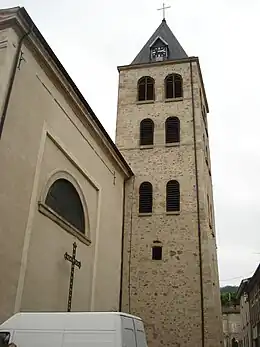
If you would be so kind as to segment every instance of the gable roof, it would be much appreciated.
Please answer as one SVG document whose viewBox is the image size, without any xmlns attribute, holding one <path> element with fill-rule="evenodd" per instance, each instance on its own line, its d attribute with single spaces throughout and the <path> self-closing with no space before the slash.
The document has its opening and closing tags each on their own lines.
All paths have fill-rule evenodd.
<svg viewBox="0 0 260 347">
<path fill-rule="evenodd" d="M 157 39 L 161 39 L 167 43 L 169 51 L 169 54 L 167 60 L 175 60 L 188 58 L 188 56 L 171 30 L 167 24 L 164 18 L 161 23 L 154 33 L 147 42 L 135 58 L 131 64 L 139 64 L 150 63 L 150 47 Z"/>
<path fill-rule="evenodd" d="M 118 159 L 121 164 L 121 167 L 127 172 L 128 176 L 132 176 L 134 173 L 113 141 L 106 131 L 102 124 L 99 120 L 90 106 L 83 96 L 70 76 L 63 66 L 62 64 L 44 38 L 24 7 L 14 7 L 12 8 L 0 9 L 0 29 L 2 22 L 10 22 L 12 26 L 14 22 L 18 24 L 20 29 L 31 34 L 34 34 L 38 41 L 42 46 L 53 62 L 55 66 L 70 86 L 77 97 L 85 108 L 87 112 L 86 113 L 90 116 L 94 123 L 102 134 L 106 140 L 106 145 L 109 149 L 113 157 Z M 25 27 L 20 22 L 20 18 L 26 24 Z"/>
</svg>

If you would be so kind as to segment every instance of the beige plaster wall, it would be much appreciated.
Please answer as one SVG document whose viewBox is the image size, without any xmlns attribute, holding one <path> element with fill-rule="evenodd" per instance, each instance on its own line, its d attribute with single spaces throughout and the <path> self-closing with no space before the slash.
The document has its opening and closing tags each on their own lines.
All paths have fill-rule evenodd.
<svg viewBox="0 0 260 347">
<path fill-rule="evenodd" d="M 0 322 L 16 311 L 23 310 L 41 310 L 60 311 L 66 309 L 70 267 L 63 257 L 66 251 L 71 253 L 74 240 L 78 245 L 78 258 L 82 263 L 82 269 L 76 270 L 73 303 L 74 310 L 107 310 L 118 309 L 120 284 L 121 244 L 123 208 L 123 184 L 125 175 L 105 145 L 105 140 L 98 129 L 94 129 L 90 117 L 74 97 L 68 84 L 66 92 L 62 89 L 54 66 L 48 66 L 32 44 L 22 46 L 25 60 L 17 71 L 0 146 L 1 177 L 0 184 L 0 238 L 1 242 L 0 259 Z M 89 227 L 87 231 L 91 244 L 86 244 L 38 211 L 38 202 L 44 199 L 46 184 L 54 173 L 63 171 L 73 177 L 82 191 L 86 203 L 89 220 Z M 14 37 L 9 36 L 10 46 Z"/>
</svg>

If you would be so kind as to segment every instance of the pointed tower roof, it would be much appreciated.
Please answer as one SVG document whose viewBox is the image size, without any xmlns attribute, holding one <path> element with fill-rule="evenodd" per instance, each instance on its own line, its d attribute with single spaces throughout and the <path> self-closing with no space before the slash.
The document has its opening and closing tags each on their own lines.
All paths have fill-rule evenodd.
<svg viewBox="0 0 260 347">
<path fill-rule="evenodd" d="M 159 39 L 166 43 L 168 47 L 169 54 L 168 55 L 167 60 L 176 60 L 181 59 L 188 58 L 188 56 L 176 38 L 167 24 L 164 18 L 161 23 L 154 33 L 147 42 L 136 57 L 131 64 L 142 64 L 150 62 L 150 47 Z"/>
</svg>

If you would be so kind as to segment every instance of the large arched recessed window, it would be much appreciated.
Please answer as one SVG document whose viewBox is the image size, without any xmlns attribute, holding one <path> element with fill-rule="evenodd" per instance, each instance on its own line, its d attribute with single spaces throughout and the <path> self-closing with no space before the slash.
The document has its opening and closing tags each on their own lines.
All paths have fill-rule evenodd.
<svg viewBox="0 0 260 347">
<path fill-rule="evenodd" d="M 183 97 L 183 85 L 182 76 L 178 74 L 169 74 L 165 79 L 165 98 L 167 99 L 178 98 Z"/>
<path fill-rule="evenodd" d="M 153 197 L 153 188 L 151 183 L 149 182 L 144 182 L 140 185 L 139 190 L 139 213 L 152 213 Z"/>
<path fill-rule="evenodd" d="M 178 117 L 168 117 L 165 123 L 165 142 L 168 143 L 179 143 L 180 141 L 180 122 Z"/>
<path fill-rule="evenodd" d="M 154 79 L 148 76 L 147 76 L 140 78 L 138 82 L 138 101 L 145 101 L 154 100 Z"/>
<path fill-rule="evenodd" d="M 140 145 L 153 145 L 154 141 L 154 123 L 151 119 L 147 118 L 145 119 L 143 119 L 140 124 Z"/>
<path fill-rule="evenodd" d="M 169 212 L 176 212 L 180 211 L 180 189 L 179 182 L 175 180 L 172 180 L 168 182 L 166 188 L 166 211 Z"/>
<path fill-rule="evenodd" d="M 62 218 L 73 226 L 82 233 L 85 233 L 85 222 L 84 211 L 81 200 L 77 191 L 71 182 L 65 179 L 61 178 L 56 180 L 49 189 L 45 200 L 45 204 L 49 207 L 55 212 Z"/>
</svg>

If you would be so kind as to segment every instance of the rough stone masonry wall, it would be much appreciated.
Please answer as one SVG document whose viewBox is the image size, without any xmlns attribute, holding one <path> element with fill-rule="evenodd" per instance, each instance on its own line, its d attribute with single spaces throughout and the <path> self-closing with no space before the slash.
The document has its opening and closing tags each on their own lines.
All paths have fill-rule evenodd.
<svg viewBox="0 0 260 347">
<path fill-rule="evenodd" d="M 141 316 L 145 323 L 148 336 L 148 345 L 152 347 L 167 346 L 201 346 L 201 313 L 200 290 L 199 252 L 197 217 L 196 186 L 194 156 L 192 107 L 189 63 L 181 64 L 158 64 L 154 66 L 131 69 L 125 69 L 120 72 L 116 143 L 135 173 L 135 178 L 126 185 L 125 242 L 123 288 L 123 303 L 122 310 Z M 199 99 L 199 82 L 196 64 L 194 62 L 194 95 L 195 99 L 197 146 L 199 173 L 201 224 L 204 268 L 203 268 L 205 316 L 207 320 L 205 327 L 206 333 L 206 347 L 215 347 L 220 346 L 221 335 L 215 307 L 218 303 L 213 290 L 218 287 L 218 282 L 216 269 L 215 242 L 212 238 L 208 221 L 207 198 L 205 193 L 210 185 L 206 171 L 202 135 L 201 111 Z M 181 73 L 184 84 L 184 99 L 176 102 L 164 102 L 164 78 L 171 72 Z M 165 209 L 165 201 L 166 183 L 172 179 L 176 179 L 180 182 L 181 196 L 181 214 L 166 214 Z M 153 214 L 140 216 L 138 212 L 138 196 L 139 186 L 144 180 L 153 183 Z M 155 103 L 136 103 L 137 93 L 137 80 L 143 76 L 152 76 L 155 80 Z M 181 124 L 180 146 L 165 146 L 164 129 L 165 120 L 170 116 L 178 116 Z M 154 120 L 155 128 L 154 147 L 139 149 L 139 125 L 141 120 L 148 117 Z M 151 248 L 154 241 L 160 241 L 163 246 L 163 260 L 154 262 L 151 257 Z"/>
<path fill-rule="evenodd" d="M 196 123 L 200 124 L 200 129 L 197 135 L 198 141 L 201 145 L 202 150 L 197 150 L 198 158 L 199 187 L 200 207 L 201 207 L 200 218 L 202 245 L 203 282 L 204 305 L 205 325 L 205 339 L 208 346 L 215 346 L 217 342 L 221 344 L 223 340 L 222 319 L 218 270 L 216 243 L 216 236 L 214 214 L 214 206 L 211 173 L 211 168 L 209 142 L 207 120 L 203 121 L 201 106 L 206 104 L 202 94 L 202 99 L 200 99 L 200 90 L 203 90 L 199 76 L 197 76 L 194 90 L 196 117 Z M 204 135 L 205 141 L 203 141 L 203 133 Z M 207 194 L 209 197 L 209 205 L 207 196 Z M 219 341 L 217 341 L 217 337 L 219 337 Z"/>
</svg>

